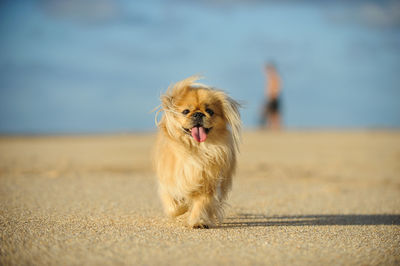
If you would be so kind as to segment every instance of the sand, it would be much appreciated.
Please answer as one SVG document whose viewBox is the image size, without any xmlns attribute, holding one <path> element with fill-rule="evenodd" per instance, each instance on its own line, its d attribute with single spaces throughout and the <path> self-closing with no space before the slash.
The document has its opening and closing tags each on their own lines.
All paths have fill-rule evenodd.
<svg viewBox="0 0 400 266">
<path fill-rule="evenodd" d="M 185 228 L 182 220 L 173 221 L 164 217 L 156 192 L 156 181 L 150 158 L 155 134 L 146 134 L 105 136 L 42 137 L 0 137 L 0 265 L 266 265 L 400 265 L 400 131 L 310 132 L 245 132 L 238 168 L 225 219 L 218 227 L 207 230 Z"/>
</svg>

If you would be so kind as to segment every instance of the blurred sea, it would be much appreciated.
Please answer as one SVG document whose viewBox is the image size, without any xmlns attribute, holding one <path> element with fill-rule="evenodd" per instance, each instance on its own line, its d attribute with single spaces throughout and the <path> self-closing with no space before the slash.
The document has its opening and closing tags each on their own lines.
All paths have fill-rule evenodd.
<svg viewBox="0 0 400 266">
<path fill-rule="evenodd" d="M 92 0 L 51 1 L 0 1 L 0 133 L 38 134 L 147 131 L 154 129 L 154 114 L 150 111 L 159 104 L 159 95 L 172 83 L 194 74 L 203 74 L 206 78 L 202 82 L 226 90 L 233 97 L 245 103 L 242 113 L 245 127 L 257 127 L 263 96 L 264 82 L 263 65 L 268 59 L 275 62 L 283 80 L 283 117 L 286 128 L 400 128 L 400 5 L 398 1 L 131 1 Z"/>
</svg>

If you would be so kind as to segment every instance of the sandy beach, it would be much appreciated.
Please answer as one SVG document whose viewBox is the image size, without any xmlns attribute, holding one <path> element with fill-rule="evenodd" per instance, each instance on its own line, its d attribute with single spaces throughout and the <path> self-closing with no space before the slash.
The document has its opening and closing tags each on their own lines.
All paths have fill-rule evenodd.
<svg viewBox="0 0 400 266">
<path fill-rule="evenodd" d="M 244 133 L 238 167 L 224 221 L 215 228 L 204 230 L 186 229 L 182 218 L 174 221 L 164 217 L 157 195 L 156 180 L 151 161 L 151 151 L 155 138 L 154 133 L 105 136 L 0 137 L 0 265 L 308 265 L 400 265 L 400 131 L 322 131 L 268 132 L 250 131 Z"/>
</svg>

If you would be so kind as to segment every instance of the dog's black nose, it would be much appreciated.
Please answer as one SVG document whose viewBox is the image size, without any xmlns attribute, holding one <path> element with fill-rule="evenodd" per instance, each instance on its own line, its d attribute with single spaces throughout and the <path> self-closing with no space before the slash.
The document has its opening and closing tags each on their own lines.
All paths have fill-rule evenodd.
<svg viewBox="0 0 400 266">
<path fill-rule="evenodd" d="M 192 119 L 193 123 L 200 125 L 204 124 L 203 123 L 203 117 L 205 116 L 204 114 L 200 112 L 197 112 L 192 115 Z"/>
<path fill-rule="evenodd" d="M 204 114 L 200 112 L 197 112 L 193 114 L 193 118 L 198 119 L 200 119 L 205 116 Z"/>
</svg>

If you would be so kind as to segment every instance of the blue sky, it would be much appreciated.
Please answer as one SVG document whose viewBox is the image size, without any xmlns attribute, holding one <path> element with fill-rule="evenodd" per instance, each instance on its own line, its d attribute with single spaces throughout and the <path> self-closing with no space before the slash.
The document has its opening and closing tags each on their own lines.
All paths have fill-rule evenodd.
<svg viewBox="0 0 400 266">
<path fill-rule="evenodd" d="M 206 78 L 203 82 L 223 89 L 245 104 L 242 115 L 246 127 L 256 127 L 263 98 L 264 79 L 262 67 L 266 60 L 273 60 L 277 65 L 283 79 L 283 112 L 285 124 L 288 128 L 367 128 L 400 126 L 400 75 L 400 5 L 395 2 L 364 2 L 288 1 L 221 1 L 217 2 L 201 1 L 83 1 L 2 1 L 0 10 L 0 133 L 60 133 L 141 131 L 154 129 L 152 109 L 158 105 L 158 97 L 171 83 L 194 74 L 203 74 Z"/>
</svg>

